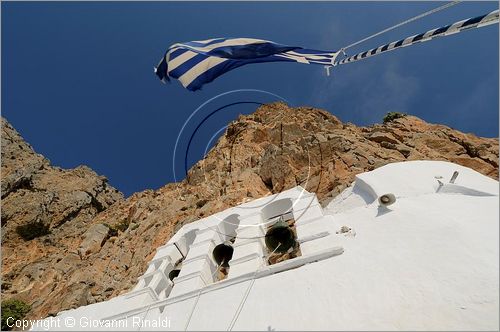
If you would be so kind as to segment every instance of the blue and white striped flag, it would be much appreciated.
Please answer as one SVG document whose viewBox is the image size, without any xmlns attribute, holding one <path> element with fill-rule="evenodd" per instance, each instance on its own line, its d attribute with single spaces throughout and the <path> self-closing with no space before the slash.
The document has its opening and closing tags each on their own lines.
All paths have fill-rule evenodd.
<svg viewBox="0 0 500 332">
<path fill-rule="evenodd" d="M 249 38 L 217 38 L 201 41 L 194 41 L 175 44 L 169 47 L 165 55 L 155 69 L 156 75 L 164 82 L 172 78 L 178 79 L 186 89 L 193 91 L 200 89 L 203 85 L 212 81 L 224 73 L 241 66 L 254 63 L 283 61 L 310 64 L 333 65 L 339 52 L 313 50 L 277 44 L 269 41 Z"/>
</svg>

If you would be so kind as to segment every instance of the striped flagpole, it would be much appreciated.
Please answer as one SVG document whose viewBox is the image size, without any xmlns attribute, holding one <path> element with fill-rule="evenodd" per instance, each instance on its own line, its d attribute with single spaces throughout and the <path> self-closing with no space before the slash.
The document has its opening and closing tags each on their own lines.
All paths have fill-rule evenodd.
<svg viewBox="0 0 500 332">
<path fill-rule="evenodd" d="M 418 43 L 428 41 L 438 37 L 446 36 L 450 35 L 471 29 L 485 26 L 499 22 L 499 10 L 496 10 L 488 14 L 477 17 L 464 20 L 442 27 L 430 30 L 424 33 L 414 35 L 398 41 L 393 42 L 343 59 L 335 64 L 345 64 L 353 62 L 386 52 Z"/>
</svg>

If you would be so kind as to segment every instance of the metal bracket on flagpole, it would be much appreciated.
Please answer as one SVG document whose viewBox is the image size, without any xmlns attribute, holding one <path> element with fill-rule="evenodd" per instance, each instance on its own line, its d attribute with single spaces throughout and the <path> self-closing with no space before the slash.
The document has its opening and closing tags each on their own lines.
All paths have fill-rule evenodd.
<svg viewBox="0 0 500 332">
<path fill-rule="evenodd" d="M 342 49 L 338 52 L 337 52 L 331 60 L 331 64 L 329 65 L 325 65 L 324 67 L 326 71 L 327 76 L 330 76 L 331 72 L 330 71 L 331 68 L 337 66 L 338 64 L 338 62 L 336 60 L 337 57 L 339 52 L 341 52 L 345 55 L 348 56 L 344 53 L 346 52 Z"/>
<path fill-rule="evenodd" d="M 329 78 L 330 74 L 330 68 L 333 66 L 329 66 L 325 65 L 324 67 L 326 70 L 326 74 Z"/>
</svg>

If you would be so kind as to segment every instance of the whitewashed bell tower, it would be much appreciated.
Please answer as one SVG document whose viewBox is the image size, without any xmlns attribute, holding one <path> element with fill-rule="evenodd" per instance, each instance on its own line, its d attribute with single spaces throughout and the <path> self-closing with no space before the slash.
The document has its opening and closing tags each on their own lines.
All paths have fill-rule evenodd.
<svg viewBox="0 0 500 332">
<path fill-rule="evenodd" d="M 52 321 L 51 330 L 274 330 L 375 330 L 498 329 L 499 289 L 498 243 L 499 217 L 498 182 L 465 167 L 446 162 L 413 161 L 386 165 L 374 171 L 358 175 L 353 185 L 340 194 L 325 208 L 321 207 L 315 195 L 298 187 L 234 207 L 184 226 L 163 246 L 158 248 L 145 273 L 130 292 L 107 301 L 67 311 L 33 326 L 33 330 L 42 330 Z"/>
</svg>

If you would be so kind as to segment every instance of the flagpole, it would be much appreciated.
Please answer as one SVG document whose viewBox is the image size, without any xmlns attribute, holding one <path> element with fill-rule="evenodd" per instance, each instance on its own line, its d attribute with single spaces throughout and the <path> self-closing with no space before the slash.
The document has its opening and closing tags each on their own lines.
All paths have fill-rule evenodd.
<svg viewBox="0 0 500 332">
<path fill-rule="evenodd" d="M 334 63 L 334 66 L 350 63 L 383 53 L 395 50 L 396 49 L 413 45 L 417 43 L 426 42 L 438 37 L 448 36 L 456 33 L 497 23 L 499 22 L 499 10 L 496 10 L 488 14 L 464 20 L 442 27 L 433 29 L 421 34 L 411 36 L 401 40 L 392 42 L 364 52 L 359 53 L 353 56 L 348 57 Z"/>
</svg>

